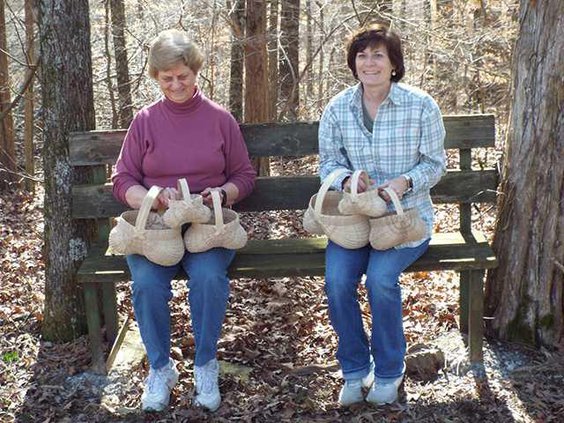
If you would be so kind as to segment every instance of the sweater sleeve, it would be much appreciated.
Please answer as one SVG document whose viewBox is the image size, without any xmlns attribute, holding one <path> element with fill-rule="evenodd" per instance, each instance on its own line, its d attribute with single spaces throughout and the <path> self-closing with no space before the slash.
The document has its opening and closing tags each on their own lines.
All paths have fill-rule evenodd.
<svg viewBox="0 0 564 423">
<path fill-rule="evenodd" d="M 113 185 L 112 191 L 115 198 L 128 206 L 125 195 L 129 188 L 135 185 L 143 185 L 142 161 L 147 148 L 143 140 L 141 128 L 142 116 L 140 112 L 133 120 L 127 132 L 111 178 Z"/>
<path fill-rule="evenodd" d="M 227 111 L 227 126 L 225 157 L 227 182 L 231 182 L 238 187 L 239 195 L 235 202 L 240 201 L 249 195 L 254 188 L 256 172 L 251 163 L 245 142 L 238 124 L 234 118 Z"/>
</svg>

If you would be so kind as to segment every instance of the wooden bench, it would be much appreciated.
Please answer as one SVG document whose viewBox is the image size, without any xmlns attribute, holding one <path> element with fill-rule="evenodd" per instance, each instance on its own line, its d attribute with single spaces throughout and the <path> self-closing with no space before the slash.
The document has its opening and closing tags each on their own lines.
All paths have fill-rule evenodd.
<svg viewBox="0 0 564 423">
<path fill-rule="evenodd" d="M 447 173 L 431 192 L 434 203 L 456 203 L 460 210 L 459 228 L 454 232 L 434 234 L 428 251 L 406 271 L 454 270 L 460 272 L 460 320 L 461 330 L 469 333 L 470 360 L 479 363 L 482 358 L 483 312 L 483 282 L 485 270 L 497 266 L 496 258 L 484 236 L 471 228 L 471 203 L 491 203 L 495 201 L 498 175 L 495 169 L 472 169 L 472 149 L 494 146 L 494 117 L 490 115 L 444 116 L 447 134 L 445 143 L 446 149 L 456 149 L 459 153 L 459 163 Z M 116 160 L 125 134 L 124 130 L 72 133 L 70 143 L 71 166 L 80 167 L 83 174 L 89 169 L 92 182 L 73 186 L 72 220 L 95 219 L 99 239 L 91 247 L 78 272 L 78 280 L 83 286 L 94 370 L 105 372 L 103 333 L 111 346 L 118 337 L 118 320 L 116 308 L 116 282 L 130 279 L 128 267 L 123 257 L 106 254 L 108 233 L 111 219 L 124 211 L 125 207 L 112 197 L 111 184 L 108 180 L 109 168 Z M 295 238 L 250 241 L 247 246 L 238 252 L 230 270 L 230 277 L 262 278 L 292 276 L 322 276 L 324 272 L 324 253 L 326 238 Z M 317 154 L 317 123 L 297 123 L 241 125 L 251 157 L 278 157 L 297 158 Z M 310 196 L 319 190 L 320 182 L 317 175 L 300 176 L 275 176 L 258 178 L 254 193 L 235 207 L 238 212 L 246 212 L 306 209 Z"/>
</svg>

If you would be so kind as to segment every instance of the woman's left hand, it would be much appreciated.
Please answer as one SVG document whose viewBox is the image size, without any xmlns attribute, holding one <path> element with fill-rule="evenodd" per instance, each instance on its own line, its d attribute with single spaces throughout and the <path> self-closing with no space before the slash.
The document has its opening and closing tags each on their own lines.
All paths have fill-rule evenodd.
<svg viewBox="0 0 564 423">
<path fill-rule="evenodd" d="M 399 199 L 402 199 L 403 195 L 409 188 L 409 184 L 406 178 L 401 176 L 385 182 L 379 186 L 378 185 L 379 195 L 387 202 L 391 201 L 390 197 L 384 189 L 385 188 L 390 188 L 395 191 Z"/>
<path fill-rule="evenodd" d="M 220 195 L 220 200 L 222 205 L 225 205 L 227 199 L 224 199 L 225 191 L 220 187 L 213 188 L 211 187 L 206 187 L 200 194 L 202 195 L 204 204 L 212 208 L 213 204 L 211 193 L 214 190 L 218 191 Z"/>
</svg>

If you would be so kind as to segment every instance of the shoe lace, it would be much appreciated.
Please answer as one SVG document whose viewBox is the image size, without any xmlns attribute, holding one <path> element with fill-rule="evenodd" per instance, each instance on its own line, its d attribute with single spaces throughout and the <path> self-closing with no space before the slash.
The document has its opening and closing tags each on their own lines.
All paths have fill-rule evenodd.
<svg viewBox="0 0 564 423">
<path fill-rule="evenodd" d="M 217 384 L 217 380 L 219 371 L 218 367 L 214 361 L 205 365 L 198 369 L 195 373 L 196 384 L 198 388 L 199 393 L 208 394 L 212 392 L 215 388 Z"/>
</svg>

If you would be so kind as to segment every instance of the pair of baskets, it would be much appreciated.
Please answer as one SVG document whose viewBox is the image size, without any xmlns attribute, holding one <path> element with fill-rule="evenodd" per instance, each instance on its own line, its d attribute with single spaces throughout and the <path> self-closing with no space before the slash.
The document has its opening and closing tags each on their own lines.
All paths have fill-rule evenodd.
<svg viewBox="0 0 564 423">
<path fill-rule="evenodd" d="M 358 193 L 358 180 L 367 173 L 360 171 L 355 171 L 351 178 L 351 193 L 344 192 L 328 191 L 331 184 L 347 170 L 339 169 L 330 174 L 323 183 L 318 193 L 312 196 L 304 216 L 304 228 L 309 232 L 315 234 L 325 234 L 332 241 L 344 248 L 351 249 L 362 248 L 369 243 L 375 250 L 385 250 L 407 242 L 418 240 L 424 237 L 426 232 L 425 224 L 420 217 L 417 209 L 404 210 L 399 199 L 393 190 L 385 188 L 392 200 L 397 213 L 389 213 L 385 202 L 379 195 L 377 189 L 370 189 L 362 193 Z"/>
<path fill-rule="evenodd" d="M 162 189 L 155 186 L 151 187 L 144 199 L 139 210 L 126 211 L 118 217 L 116 226 L 110 231 L 109 242 L 110 250 L 115 254 L 125 255 L 132 254 L 139 254 L 144 256 L 149 260 L 159 265 L 170 266 L 177 264 L 183 257 L 185 249 L 193 253 L 201 252 L 218 247 L 233 249 L 241 248 L 246 244 L 247 234 L 240 224 L 237 213 L 229 209 L 222 209 L 219 194 L 215 189 L 211 194 L 214 210 L 213 215 L 209 208 L 203 204 L 203 197 L 198 194 L 190 194 L 189 188 L 185 179 L 180 179 L 179 184 L 182 195 L 182 200 L 171 200 L 168 208 L 163 215 L 151 211 L 152 205 Z M 182 237 L 182 227 L 185 222 L 192 224 Z"/>
</svg>

